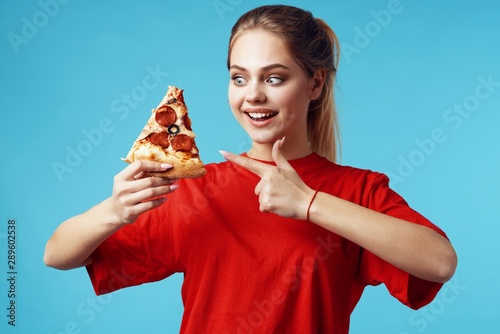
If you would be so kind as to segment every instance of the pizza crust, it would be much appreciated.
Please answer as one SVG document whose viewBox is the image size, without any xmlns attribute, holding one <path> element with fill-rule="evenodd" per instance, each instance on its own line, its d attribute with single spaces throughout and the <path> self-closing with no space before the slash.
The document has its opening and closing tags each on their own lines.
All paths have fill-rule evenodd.
<svg viewBox="0 0 500 334">
<path fill-rule="evenodd" d="M 175 161 L 171 161 L 170 164 L 174 167 L 164 172 L 148 172 L 149 175 L 159 177 L 170 179 L 191 178 L 195 178 L 200 177 L 206 174 L 206 170 L 203 163 L 197 164 L 199 163 L 190 163 L 190 162 L 183 164 L 184 163 L 179 163 Z"/>
</svg>

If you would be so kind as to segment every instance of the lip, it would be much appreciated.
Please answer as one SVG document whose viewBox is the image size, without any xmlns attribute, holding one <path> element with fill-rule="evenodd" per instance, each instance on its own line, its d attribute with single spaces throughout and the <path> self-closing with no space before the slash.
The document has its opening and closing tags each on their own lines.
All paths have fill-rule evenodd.
<svg viewBox="0 0 500 334">
<path fill-rule="evenodd" d="M 269 109 L 263 108 L 246 108 L 242 110 L 246 117 L 244 118 L 252 125 L 256 127 L 264 127 L 271 123 L 275 118 L 275 117 L 278 113 L 277 111 Z M 257 120 L 250 117 L 249 113 L 264 114 L 275 114 L 274 116 L 268 119 L 262 120 Z"/>
</svg>

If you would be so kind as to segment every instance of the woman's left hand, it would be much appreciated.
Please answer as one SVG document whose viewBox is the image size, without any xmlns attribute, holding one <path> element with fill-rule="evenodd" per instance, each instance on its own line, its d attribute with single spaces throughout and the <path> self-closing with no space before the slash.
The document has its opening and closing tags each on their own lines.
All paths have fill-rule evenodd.
<svg viewBox="0 0 500 334">
<path fill-rule="evenodd" d="M 224 158 L 256 174 L 262 178 L 255 188 L 255 194 L 259 197 L 260 211 L 265 212 L 271 212 L 286 217 L 305 220 L 309 203 L 314 194 L 314 190 L 307 186 L 282 154 L 281 150 L 284 140 L 284 138 L 275 142 L 272 149 L 272 156 L 276 166 L 271 165 L 254 160 L 249 158 L 223 151 L 220 151 Z"/>
</svg>

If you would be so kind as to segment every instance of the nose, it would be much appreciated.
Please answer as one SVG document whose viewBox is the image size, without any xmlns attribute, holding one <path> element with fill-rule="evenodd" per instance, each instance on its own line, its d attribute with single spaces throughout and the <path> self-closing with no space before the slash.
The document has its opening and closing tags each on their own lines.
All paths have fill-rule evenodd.
<svg viewBox="0 0 500 334">
<path fill-rule="evenodd" d="M 261 103 L 265 101 L 266 100 L 266 96 L 264 91 L 260 84 L 258 82 L 254 82 L 246 86 L 247 89 L 245 93 L 245 98 L 246 102 L 253 103 Z"/>
</svg>

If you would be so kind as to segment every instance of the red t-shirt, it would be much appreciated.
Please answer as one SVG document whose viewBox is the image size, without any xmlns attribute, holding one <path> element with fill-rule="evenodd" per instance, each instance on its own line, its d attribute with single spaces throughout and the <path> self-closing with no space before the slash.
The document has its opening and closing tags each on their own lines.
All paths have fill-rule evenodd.
<svg viewBox="0 0 500 334">
<path fill-rule="evenodd" d="M 201 178 L 178 181 L 180 186 L 161 207 L 141 215 L 137 222 L 122 228 L 99 246 L 92 256 L 92 263 L 87 268 L 97 295 L 125 287 L 161 280 L 176 272 L 184 273 L 182 297 L 185 308 L 180 333 L 289 333 L 294 332 L 348 334 L 350 315 L 366 285 L 385 284 L 391 294 L 405 304 L 413 308 L 424 306 L 432 300 L 442 285 L 418 279 L 398 269 L 351 242 L 314 224 L 259 211 L 258 197 L 253 193 L 260 177 L 230 162 L 207 165 L 207 175 Z M 315 154 L 290 162 L 304 182 L 313 188 L 386 214 L 429 227 L 444 235 L 442 231 L 409 207 L 405 201 L 388 187 L 388 178 L 382 174 L 335 164 Z"/>
</svg>

